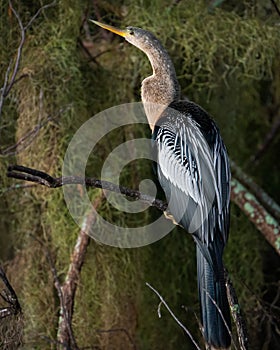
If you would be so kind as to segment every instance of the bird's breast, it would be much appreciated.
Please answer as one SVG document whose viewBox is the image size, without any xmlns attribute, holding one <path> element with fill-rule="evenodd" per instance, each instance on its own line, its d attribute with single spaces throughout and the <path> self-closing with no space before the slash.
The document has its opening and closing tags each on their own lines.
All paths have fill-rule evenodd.
<svg viewBox="0 0 280 350">
<path fill-rule="evenodd" d="M 158 75 L 153 75 L 143 80 L 141 90 L 141 98 L 150 127 L 153 131 L 157 122 L 160 118 L 163 112 L 176 98 L 176 93 L 175 88 L 170 80 L 171 79 L 163 79 L 156 76 Z"/>
</svg>

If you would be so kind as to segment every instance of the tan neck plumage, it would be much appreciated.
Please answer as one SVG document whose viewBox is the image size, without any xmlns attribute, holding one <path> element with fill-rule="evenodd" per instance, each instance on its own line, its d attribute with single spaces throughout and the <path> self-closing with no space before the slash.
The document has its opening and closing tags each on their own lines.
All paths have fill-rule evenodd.
<svg viewBox="0 0 280 350">
<path fill-rule="evenodd" d="M 180 88 L 177 80 L 174 66 L 166 51 L 161 47 L 160 51 L 157 49 L 149 51 L 147 55 L 153 69 L 153 75 L 150 76 L 143 80 L 141 90 L 141 96 L 145 111 L 150 127 L 153 131 L 157 121 L 158 121 L 164 109 L 172 102 L 179 99 L 180 95 Z"/>
</svg>

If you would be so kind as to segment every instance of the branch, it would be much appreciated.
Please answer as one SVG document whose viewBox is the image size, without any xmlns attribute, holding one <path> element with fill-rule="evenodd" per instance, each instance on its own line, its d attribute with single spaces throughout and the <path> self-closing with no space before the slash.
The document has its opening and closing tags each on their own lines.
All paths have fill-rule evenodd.
<svg viewBox="0 0 280 350">
<path fill-rule="evenodd" d="M 272 245 L 278 254 L 280 255 L 280 229 L 279 224 L 273 216 L 269 214 L 266 210 L 260 203 L 255 196 L 251 193 L 237 180 L 233 178 L 231 182 L 231 199 L 245 214 L 249 219 L 264 236 L 268 242 Z"/>
<path fill-rule="evenodd" d="M 0 190 L 0 197 L 7 193 L 8 192 L 9 192 L 21 189 L 28 188 L 33 188 L 37 186 L 36 184 L 16 184 L 14 185 L 13 185 L 4 189 Z"/>
<path fill-rule="evenodd" d="M 90 51 L 86 46 L 84 42 L 79 38 L 78 37 L 78 42 L 87 55 L 89 57 L 90 61 L 94 62 L 96 65 L 100 66 L 100 65 L 96 59 L 96 58 L 98 55 L 96 57 L 92 56 L 91 52 Z M 105 52 L 106 52 L 110 50 L 106 50 Z"/>
<path fill-rule="evenodd" d="M 155 199 L 150 196 L 123 186 L 118 186 L 110 182 L 92 178 L 86 178 L 79 176 L 68 176 L 55 178 L 44 172 L 18 165 L 13 165 L 8 168 L 7 176 L 9 177 L 36 183 L 52 188 L 61 187 L 65 185 L 75 184 L 79 184 L 91 187 L 101 188 L 107 190 L 117 193 L 120 193 L 132 198 L 143 201 L 160 210 L 166 212 L 168 204 L 158 199 Z M 233 178 L 231 182 L 231 200 L 246 214 L 256 227 L 264 236 L 269 243 L 274 247 L 278 254 L 280 254 L 280 230 L 279 225 L 275 218 L 267 212 L 265 208 L 261 205 L 254 195 L 251 194 L 238 180 Z"/>
<path fill-rule="evenodd" d="M 280 16 L 280 11 L 275 1 L 276 0 L 271 0 L 272 3 L 278 15 Z"/>
<path fill-rule="evenodd" d="M 143 194 L 136 190 L 130 189 L 123 186 L 119 186 L 107 181 L 102 181 L 98 179 L 92 178 L 86 178 L 79 176 L 67 176 L 55 178 L 44 172 L 22 166 L 16 165 L 12 165 L 14 166 L 9 166 L 7 174 L 8 177 L 15 178 L 21 180 L 28 181 L 40 184 L 46 186 L 50 188 L 56 188 L 61 187 L 65 185 L 78 184 L 84 185 L 90 187 L 102 188 L 102 189 L 111 191 L 116 193 L 120 193 L 132 198 L 143 201 L 160 210 L 164 212 L 167 208 L 167 204 L 161 200 L 155 199 L 149 195 Z"/>
<path fill-rule="evenodd" d="M 86 178 L 78 176 L 71 176 L 55 178 L 44 172 L 18 165 L 8 167 L 7 177 L 28 181 L 46 186 L 50 188 L 56 188 L 71 184 L 80 184 L 91 187 L 95 187 L 123 194 L 132 198 L 144 201 L 162 211 L 167 210 L 167 204 L 157 199 L 155 200 L 151 197 L 138 191 L 127 188 L 122 186 L 118 186 L 107 181 L 103 181 L 93 178 Z M 241 209 L 262 233 L 271 245 L 280 253 L 280 239 L 279 226 L 277 222 L 265 209 L 251 193 L 236 179 L 232 179 L 232 187 L 231 198 L 234 203 L 238 205 Z M 72 264 L 70 265 L 65 284 L 65 294 L 66 290 L 70 299 L 68 301 L 68 311 L 64 311 L 64 315 L 68 315 L 67 320 L 71 319 L 75 292 L 76 288 L 77 274 L 80 271 L 83 261 L 89 237 L 82 230 L 74 251 Z M 238 304 L 235 292 L 229 279 L 227 277 L 227 287 L 230 291 L 230 295 L 229 300 L 236 324 L 238 332 L 239 340 L 242 349 L 247 349 L 247 335 L 242 318 L 239 313 Z M 147 283 L 147 286 L 155 292 L 179 325 L 184 327 L 171 311 L 166 303 L 157 291 Z M 86 223 L 86 228 L 94 218 L 90 213 Z M 187 329 L 183 328 L 186 333 L 191 337 Z M 62 290 L 60 300 L 64 300 Z M 66 309 L 66 305 L 61 304 L 62 309 Z"/>
<path fill-rule="evenodd" d="M 238 181 L 240 181 L 246 188 L 252 192 L 261 203 L 276 219 L 280 220 L 280 207 L 264 190 L 253 181 L 253 179 L 243 172 L 241 169 L 235 162 L 231 160 L 230 164 L 232 173 Z"/>
<path fill-rule="evenodd" d="M 4 101 L 4 96 L 7 89 L 8 81 L 9 76 L 12 64 L 12 60 L 10 60 L 8 67 L 5 73 L 5 76 L 3 85 L 1 89 L 0 90 L 0 116 L 1 118 L 2 109 Z"/>
<path fill-rule="evenodd" d="M 88 233 L 96 218 L 94 214 L 95 212 L 92 210 L 87 216 L 85 222 L 84 229 L 80 231 L 77 241 L 72 254 L 71 261 L 65 281 L 61 287 L 61 291 L 64 302 L 64 305 L 61 304 L 60 314 L 58 327 L 57 338 L 57 342 L 65 344 L 69 347 L 71 346 L 71 339 L 68 328 L 68 323 L 72 321 L 74 307 L 74 303 L 76 291 L 82 267 L 90 240 Z M 93 208 L 97 208 L 102 200 L 102 197 L 98 197 L 93 204 Z M 64 311 L 64 307 L 67 312 L 67 318 Z"/>
<path fill-rule="evenodd" d="M 0 318 L 2 318 L 13 315 L 17 315 L 17 314 L 21 313 L 21 307 L 16 294 L 7 277 L 1 266 L 0 268 L 0 277 L 5 285 L 7 289 L 0 293 L 2 299 L 10 305 L 9 307 L 1 308 L 0 311 Z"/>
<path fill-rule="evenodd" d="M 16 59 L 15 61 L 10 80 L 9 77 L 12 65 L 12 61 L 11 59 L 6 71 L 5 76 L 4 83 L 1 89 L 0 100 L 0 117 L 2 111 L 4 100 L 7 97 L 15 83 L 17 81 L 16 78 L 19 69 L 22 53 L 23 47 L 26 40 L 26 33 L 28 29 L 33 23 L 43 10 L 56 4 L 56 0 L 51 3 L 45 5 L 40 8 L 30 20 L 26 26 L 24 26 L 20 17 L 18 13 L 13 6 L 12 2 L 13 1 L 9 0 L 9 6 L 17 20 L 20 31 L 21 36 L 19 45 L 17 49 Z"/>
<path fill-rule="evenodd" d="M 9 0 L 9 6 L 16 18 L 18 22 L 19 28 L 20 28 L 21 38 L 17 51 L 16 59 L 13 70 L 11 78 L 8 84 L 5 89 L 5 91 L 2 91 L 4 99 L 8 95 L 11 89 L 14 84 L 15 79 L 18 72 L 22 51 L 26 36 L 26 31 L 24 27 L 20 17 L 16 10 L 15 10 L 11 1 L 12 0 Z"/>
<path fill-rule="evenodd" d="M 54 285 L 57 291 L 58 296 L 60 303 L 60 312 L 63 314 L 66 321 L 66 325 L 68 333 L 68 335 L 71 340 L 72 347 L 74 350 L 78 349 L 76 343 L 72 327 L 71 319 L 70 319 L 68 311 L 64 297 L 61 284 L 59 280 L 57 271 L 50 252 L 43 242 L 39 239 L 39 238 L 35 237 L 33 238 L 41 245 L 45 252 L 45 254 L 49 263 L 53 277 L 54 281 Z M 58 341 L 57 343 L 61 345 L 66 349 L 70 349 L 70 348 L 67 343 L 62 342 Z"/>
<path fill-rule="evenodd" d="M 52 1 L 51 3 L 44 5 L 38 9 L 34 16 L 33 16 L 25 27 L 24 26 L 25 31 L 29 28 L 41 13 L 44 10 L 50 7 L 52 7 L 56 5 L 56 0 Z"/>
<path fill-rule="evenodd" d="M 246 325 L 239 305 L 237 296 L 235 290 L 227 272 L 228 271 L 225 271 L 225 275 L 227 292 L 227 296 L 229 303 L 231 311 L 232 316 L 234 320 L 236 326 L 237 332 L 240 348 L 242 350 L 247 350 L 248 348 L 248 334 Z"/>
</svg>

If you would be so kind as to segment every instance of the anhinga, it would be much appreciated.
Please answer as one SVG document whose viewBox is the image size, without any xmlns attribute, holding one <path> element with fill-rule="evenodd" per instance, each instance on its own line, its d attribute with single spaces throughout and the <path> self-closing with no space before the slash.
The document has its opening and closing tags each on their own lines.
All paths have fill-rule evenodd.
<svg viewBox="0 0 280 350">
<path fill-rule="evenodd" d="M 134 27 L 127 27 L 124 31 L 95 21 L 91 21 L 103 28 L 122 36 L 130 43 L 144 52 L 148 57 L 154 73 L 142 81 L 141 96 L 147 118 L 152 131 L 152 138 L 157 154 L 157 176 L 167 198 L 170 211 L 178 223 L 191 233 L 196 243 L 197 251 L 197 275 L 203 335 L 208 349 L 226 349 L 230 347 L 231 341 L 230 331 L 231 327 L 230 313 L 225 284 L 223 263 L 222 259 L 224 248 L 228 238 L 229 228 L 230 174 L 227 152 L 216 124 L 203 109 L 196 104 L 187 100 L 180 100 L 180 89 L 173 64 L 167 52 L 157 38 L 148 31 Z"/>
</svg>

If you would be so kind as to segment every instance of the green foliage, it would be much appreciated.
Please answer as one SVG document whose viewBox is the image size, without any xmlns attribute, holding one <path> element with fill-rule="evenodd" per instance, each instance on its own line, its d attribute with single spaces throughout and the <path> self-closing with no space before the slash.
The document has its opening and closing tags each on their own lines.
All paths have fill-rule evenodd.
<svg viewBox="0 0 280 350">
<path fill-rule="evenodd" d="M 226 81 L 232 74 L 236 80 L 247 78 L 254 79 L 266 79 L 272 77 L 272 65 L 279 48 L 279 39 L 277 35 L 278 30 L 276 26 L 267 25 L 255 17 L 245 18 L 234 12 L 227 12 L 217 8 L 214 12 L 208 11 L 204 1 L 191 1 L 187 6 L 182 2 L 177 6 L 168 6 L 167 1 L 162 11 L 156 12 L 154 7 L 158 6 L 154 2 L 144 8 L 140 6 L 133 7 L 126 20 L 128 24 L 140 25 L 158 34 L 162 42 L 166 44 L 176 65 L 184 93 L 188 93 L 205 88 L 212 89 L 218 86 L 222 81 Z"/>
</svg>

